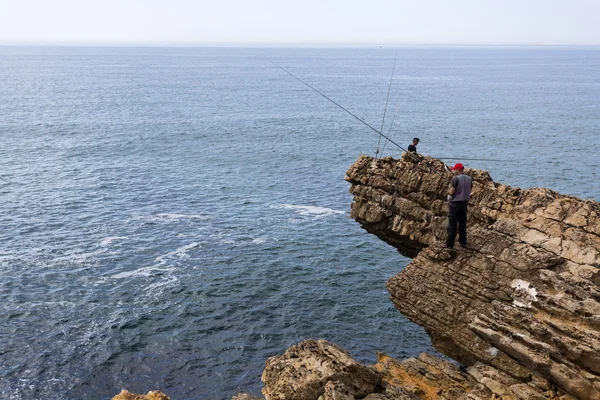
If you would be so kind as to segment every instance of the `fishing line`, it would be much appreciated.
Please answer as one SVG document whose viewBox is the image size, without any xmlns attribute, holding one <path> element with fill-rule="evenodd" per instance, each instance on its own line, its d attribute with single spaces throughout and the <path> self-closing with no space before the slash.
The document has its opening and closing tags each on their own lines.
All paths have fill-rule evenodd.
<svg viewBox="0 0 600 400">
<path fill-rule="evenodd" d="M 394 60 L 392 72 L 388 89 L 387 95 L 382 122 L 380 130 L 380 132 L 383 132 L 384 123 L 388 105 L 391 88 L 392 85 L 395 68 L 396 61 L 396 57 L 395 56 Z M 380 134 L 378 140 L 375 158 L 376 160 L 380 151 L 381 133 Z M 391 126 L 390 129 L 391 131 Z M 382 152 L 383 154 L 383 149 Z"/>
<path fill-rule="evenodd" d="M 388 131 L 388 135 L 389 137 L 396 117 L 399 106 L 397 106 L 393 116 L 393 118 Z M 384 143 L 381 151 L 382 155 L 383 155 L 386 145 L 388 141 L 386 140 Z"/>
<path fill-rule="evenodd" d="M 316 92 L 340 108 L 359 121 L 368 127 L 375 132 L 389 141 L 403 151 L 407 152 L 407 150 L 369 124 L 333 100 L 309 84 L 295 75 L 284 68 L 269 60 L 273 65 L 282 70 Z"/>
</svg>

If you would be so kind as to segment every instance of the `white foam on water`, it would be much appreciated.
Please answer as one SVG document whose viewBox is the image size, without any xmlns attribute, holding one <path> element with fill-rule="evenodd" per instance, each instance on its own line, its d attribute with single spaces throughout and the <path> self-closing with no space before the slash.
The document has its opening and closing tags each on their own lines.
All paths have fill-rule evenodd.
<svg viewBox="0 0 600 400">
<path fill-rule="evenodd" d="M 309 206 L 298 205 L 288 204 L 282 204 L 280 208 L 290 209 L 299 214 L 304 216 L 325 217 L 338 214 L 344 214 L 346 212 L 323 207 Z"/>
<path fill-rule="evenodd" d="M 173 251 L 160 256 L 156 257 L 155 261 L 161 263 L 165 263 L 167 259 L 174 257 L 183 258 L 189 258 L 188 250 L 199 247 L 201 245 L 197 242 L 194 242 L 187 245 L 180 247 Z"/>
<path fill-rule="evenodd" d="M 27 301 L 27 307 L 32 309 L 37 308 L 45 308 L 68 307 L 72 308 L 77 307 L 79 303 L 72 301 L 54 301 L 51 300 L 47 301 Z"/>
<path fill-rule="evenodd" d="M 135 216 L 131 218 L 132 220 L 151 221 L 175 221 L 182 220 L 197 221 L 210 219 L 206 216 L 195 214 L 189 214 L 167 213 L 159 213 L 159 214 L 148 216 Z"/>
<path fill-rule="evenodd" d="M 123 272 L 110 276 L 110 278 L 117 279 L 121 279 L 135 277 L 148 277 L 153 276 L 158 274 L 156 273 L 168 273 L 174 271 L 176 267 L 171 267 L 163 268 L 159 265 L 150 266 L 142 267 L 136 270 Z"/>
<path fill-rule="evenodd" d="M 173 284 L 179 280 L 176 276 L 170 276 L 169 278 L 158 282 L 153 283 L 147 286 L 144 290 L 147 291 L 153 291 L 157 289 L 165 286 L 169 286 Z"/>
<path fill-rule="evenodd" d="M 197 234 L 187 233 L 178 233 L 176 237 L 178 238 L 182 238 L 197 237 Z"/>
<path fill-rule="evenodd" d="M 170 219 L 181 219 L 200 220 L 204 220 L 208 219 L 208 217 L 200 215 L 194 214 L 186 214 L 166 213 L 161 213 L 156 215 L 157 218 L 165 219 L 169 220 Z"/>
<path fill-rule="evenodd" d="M 85 253 L 77 253 L 69 254 L 55 258 L 55 261 L 64 262 L 70 262 L 74 263 L 79 264 L 85 263 L 89 259 L 102 254 L 105 253 L 105 249 L 100 249 Z"/>
<path fill-rule="evenodd" d="M 255 244 L 262 244 L 266 242 L 266 238 L 256 238 L 252 240 L 252 243 Z"/>
<path fill-rule="evenodd" d="M 133 271 L 128 271 L 115 274 L 109 277 L 113 279 L 126 279 L 138 277 L 160 277 L 157 281 L 150 283 L 143 289 L 145 293 L 154 297 L 161 296 L 166 287 L 170 287 L 177 283 L 179 279 L 175 274 L 177 267 L 174 261 L 177 259 L 182 259 L 189 258 L 188 251 L 200 246 L 199 242 L 194 242 L 180 247 L 175 250 L 159 256 L 155 260 L 157 264 L 140 268 Z"/>
<path fill-rule="evenodd" d="M 110 245 L 113 241 L 120 240 L 124 240 L 128 239 L 128 237 L 120 236 L 116 236 L 114 237 L 107 237 L 102 240 L 101 245 L 101 246 L 106 247 Z"/>
<path fill-rule="evenodd" d="M 213 234 L 208 236 L 211 240 L 211 242 L 223 245 L 223 244 L 227 245 L 231 245 L 236 244 L 236 240 L 228 236 L 221 233 L 217 234 Z"/>
<path fill-rule="evenodd" d="M 175 250 L 159 256 L 155 260 L 157 264 L 150 266 L 141 267 L 133 271 L 127 271 L 115 274 L 108 278 L 121 279 L 135 277 L 148 277 L 160 274 L 168 274 L 176 270 L 175 266 L 169 264 L 169 260 L 175 258 L 189 258 L 188 251 L 201 245 L 197 242 L 194 242 L 180 247 Z M 155 288 L 178 279 L 170 275 L 169 276 L 165 283 L 156 283 L 149 286 Z"/>
</svg>

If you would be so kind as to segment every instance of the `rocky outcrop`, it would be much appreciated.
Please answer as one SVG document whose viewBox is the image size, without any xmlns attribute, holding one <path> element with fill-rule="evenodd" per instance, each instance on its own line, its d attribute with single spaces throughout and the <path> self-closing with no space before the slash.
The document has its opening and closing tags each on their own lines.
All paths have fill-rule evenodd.
<svg viewBox="0 0 600 400">
<path fill-rule="evenodd" d="M 494 182 L 486 172 L 466 168 L 466 173 L 473 178 L 473 189 L 468 218 L 468 248 L 453 251 L 443 248 L 447 227 L 447 209 L 446 196 L 450 175 L 440 160 L 405 155 L 401 160 L 386 158 L 377 160 L 363 156 L 348 170 L 346 180 L 352 184 L 350 191 L 354 196 L 351 215 L 364 229 L 385 241 L 413 260 L 404 270 L 388 281 L 387 287 L 396 308 L 408 318 L 425 328 L 436 348 L 466 366 L 487 366 L 503 377 L 503 383 L 480 374 L 480 378 L 496 388 L 522 388 L 543 397 L 543 390 L 531 382 L 548 382 L 581 399 L 600 399 L 600 205 L 595 202 L 562 195 L 547 189 L 520 190 Z"/>
<path fill-rule="evenodd" d="M 123 389 L 120 393 L 112 398 L 112 400 L 171 400 L 168 396 L 163 393 L 159 391 L 149 391 L 146 395 L 140 394 L 135 394 Z"/>
<path fill-rule="evenodd" d="M 324 400 L 430 400 L 435 399 L 458 400 L 487 400 L 492 399 L 515 400 L 550 400 L 567 399 L 561 391 L 557 390 L 546 380 L 538 378 L 525 382 L 479 362 L 467 370 L 451 362 L 426 354 L 400 361 L 380 353 L 376 364 L 372 366 L 364 366 L 355 361 L 342 348 L 323 340 L 306 340 L 291 347 L 283 354 L 269 359 L 262 378 L 264 383 L 263 394 L 267 400 L 280 399 Z M 256 398 L 243 394 L 233 396 L 233 400 Z"/>
<path fill-rule="evenodd" d="M 529 399 L 559 399 L 562 395 L 544 380 L 537 380 L 526 384 L 498 371 L 494 368 L 478 363 L 466 370 L 438 357 L 423 353 L 417 358 L 410 358 L 401 362 L 384 355 L 379 354 L 378 363 L 374 366 L 383 373 L 383 380 L 389 384 L 403 388 L 413 393 L 421 399 L 446 399 L 459 400 L 500 398 L 504 400 Z"/>
<path fill-rule="evenodd" d="M 295 400 L 316 399 L 327 392 L 330 398 L 334 398 L 334 392 L 342 393 L 339 389 L 343 387 L 346 395 L 361 398 L 376 391 L 380 384 L 380 375 L 370 368 L 356 362 L 342 349 L 323 340 L 307 340 L 290 347 L 283 355 L 270 358 L 262 375 L 262 380 L 264 384 L 263 393 L 267 399 Z M 330 382 L 337 382 L 338 386 L 325 386 Z"/>
<path fill-rule="evenodd" d="M 461 372 L 457 366 L 431 356 L 422 355 L 423 360 L 411 359 L 400 362 L 381 354 L 377 364 L 371 367 L 362 365 L 354 360 L 341 348 L 324 340 L 306 340 L 289 348 L 284 354 L 270 358 L 267 362 L 262 378 L 264 384 L 263 393 L 267 400 L 281 399 L 324 400 L 352 400 L 357 399 L 380 400 L 417 400 L 423 398 L 437 398 L 439 394 L 447 394 L 442 398 L 453 399 L 467 399 L 466 393 L 473 391 L 471 399 L 489 399 L 492 393 L 465 372 Z M 453 385 L 460 385 L 460 390 L 453 391 Z"/>
</svg>

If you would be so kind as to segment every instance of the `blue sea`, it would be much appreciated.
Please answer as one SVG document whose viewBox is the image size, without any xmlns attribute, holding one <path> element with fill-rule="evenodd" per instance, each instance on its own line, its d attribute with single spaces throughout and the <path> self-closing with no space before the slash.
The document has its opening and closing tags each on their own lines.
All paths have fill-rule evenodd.
<svg viewBox="0 0 600 400">
<path fill-rule="evenodd" d="M 338 344 L 361 362 L 374 363 L 378 350 L 400 359 L 433 350 L 425 332 L 396 312 L 383 285 L 411 261 L 366 232 L 348 216 L 351 199 L 344 173 L 361 154 L 375 156 L 379 137 L 372 129 L 271 63 L 275 62 L 318 90 L 405 148 L 414 136 L 420 137 L 419 152 L 488 171 L 499 182 L 524 188 L 543 186 L 568 194 L 600 201 L 598 154 L 600 146 L 600 47 L 202 48 L 56 47 L 0 47 L 0 399 L 109 399 L 124 388 L 137 392 L 160 389 L 175 399 L 226 399 L 241 391 L 259 396 L 265 360 L 306 338 L 323 338 Z M 402 150 L 382 139 L 379 154 L 399 156 Z"/>
</svg>

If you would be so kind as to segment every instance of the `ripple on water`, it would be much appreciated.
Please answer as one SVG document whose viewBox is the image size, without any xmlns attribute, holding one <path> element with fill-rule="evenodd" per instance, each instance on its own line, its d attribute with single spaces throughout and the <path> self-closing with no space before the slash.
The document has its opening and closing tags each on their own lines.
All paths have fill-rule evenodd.
<svg viewBox="0 0 600 400">
<path fill-rule="evenodd" d="M 4 141 L 0 147 L 0 196 L 6 211 L 0 215 L 0 394 L 18 399 L 46 398 L 83 399 L 110 398 L 123 387 L 140 393 L 158 387 L 177 399 L 226 398 L 241 391 L 259 394 L 264 360 L 304 338 L 325 338 L 342 346 L 362 362 L 374 362 L 376 350 L 398 357 L 414 356 L 432 347 L 426 334 L 395 311 L 383 284 L 410 261 L 363 230 L 348 217 L 351 198 L 343 174 L 360 154 L 374 154 L 377 138 L 335 107 L 324 107 L 287 76 L 265 71 L 263 58 L 275 59 L 313 82 L 370 123 L 380 120 L 395 52 L 405 63 L 400 90 L 394 85 L 389 102 L 399 104 L 403 129 L 390 131 L 401 144 L 418 135 L 420 152 L 436 156 L 500 159 L 504 162 L 468 160 L 467 166 L 489 170 L 496 181 L 522 187 L 543 186 L 574 195 L 600 200 L 596 185 L 599 114 L 592 109 L 599 96 L 597 49 L 394 49 L 319 49 L 17 48 L 0 48 L 3 64 L 0 73 L 0 124 Z M 400 155 L 388 144 L 384 154 Z"/>
</svg>

